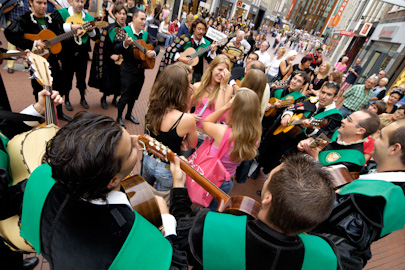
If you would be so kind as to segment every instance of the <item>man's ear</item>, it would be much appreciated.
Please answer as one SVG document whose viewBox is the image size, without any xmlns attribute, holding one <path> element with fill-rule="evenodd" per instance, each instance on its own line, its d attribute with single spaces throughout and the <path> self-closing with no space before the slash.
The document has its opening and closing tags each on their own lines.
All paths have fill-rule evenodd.
<svg viewBox="0 0 405 270">
<path fill-rule="evenodd" d="M 267 205 L 271 205 L 270 204 L 272 200 L 272 194 L 270 192 L 266 192 L 263 199 L 262 200 L 262 204 L 263 206 Z"/>
<path fill-rule="evenodd" d="M 119 185 L 120 181 L 121 183 L 122 177 L 118 174 L 116 174 L 112 179 L 107 186 L 108 189 L 112 189 L 118 186 L 116 185 Z"/>
<path fill-rule="evenodd" d="M 401 157 L 402 152 L 402 148 L 400 144 L 398 143 L 396 143 L 394 144 L 388 147 L 390 147 L 390 151 L 389 154 L 392 155 L 398 155 L 398 153 Z"/>
</svg>

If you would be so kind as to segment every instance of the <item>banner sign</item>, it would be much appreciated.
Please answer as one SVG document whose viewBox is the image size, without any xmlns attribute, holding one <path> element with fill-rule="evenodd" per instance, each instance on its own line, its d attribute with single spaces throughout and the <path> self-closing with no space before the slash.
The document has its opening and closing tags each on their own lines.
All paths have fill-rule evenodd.
<svg viewBox="0 0 405 270">
<path fill-rule="evenodd" d="M 289 20 L 291 16 L 293 9 L 297 1 L 298 0 L 293 0 L 292 4 L 291 4 L 287 15 L 286 20 Z"/>
<path fill-rule="evenodd" d="M 215 41 L 221 40 L 222 39 L 227 38 L 227 35 L 211 27 L 208 27 L 208 30 L 206 34 L 207 37 Z"/>
<path fill-rule="evenodd" d="M 345 9 L 349 1 L 350 0 L 343 0 L 343 1 L 336 14 L 331 19 L 328 25 L 329 26 L 333 26 L 331 27 L 337 26 L 338 22 L 339 23 L 341 16 Z"/>
<path fill-rule="evenodd" d="M 367 36 L 372 27 L 372 23 L 365 23 L 359 33 L 359 35 L 363 36 Z"/>
</svg>

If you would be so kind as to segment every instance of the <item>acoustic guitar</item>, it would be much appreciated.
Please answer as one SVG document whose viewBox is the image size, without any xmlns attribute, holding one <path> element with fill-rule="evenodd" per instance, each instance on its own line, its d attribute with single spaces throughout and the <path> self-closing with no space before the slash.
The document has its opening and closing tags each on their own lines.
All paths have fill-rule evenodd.
<svg viewBox="0 0 405 270">
<path fill-rule="evenodd" d="M 28 52 L 13 51 L 9 51 L 5 53 L 4 53 L 0 51 L 0 64 L 2 64 L 4 59 L 8 59 L 14 57 L 19 58 L 24 57 L 26 56 Z M 39 49 L 31 51 L 33 53 L 41 55 L 41 54 L 45 52 L 43 49 Z"/>
<path fill-rule="evenodd" d="M 289 125 L 285 127 L 281 125 L 274 131 L 273 135 L 277 135 L 281 134 L 286 133 L 291 137 L 293 137 L 300 133 L 303 128 L 299 125 L 306 119 L 308 119 L 301 113 L 299 114 L 294 114 L 291 119 L 291 121 Z M 311 118 L 309 122 L 312 128 L 313 127 L 319 128 L 324 127 L 328 123 L 327 119 L 321 118 L 323 119 L 319 119 Z"/>
<path fill-rule="evenodd" d="M 333 180 L 332 179 L 333 184 L 336 189 L 359 178 L 359 173 L 357 172 L 349 172 L 349 171 L 346 166 L 342 165 L 343 164 L 340 164 L 336 165 L 332 165 L 325 168 L 330 172 L 332 176 Z"/>
<path fill-rule="evenodd" d="M 39 166 L 44 163 L 44 156 L 47 144 L 55 135 L 59 129 L 55 106 L 50 96 L 45 96 L 45 123 L 32 130 L 18 135 L 7 143 L 7 150 L 10 156 L 10 161 L 11 173 L 14 185 L 25 179 L 29 178 L 30 174 Z M 8 219 L 0 221 L 0 234 L 5 240 L 10 242 L 19 249 L 29 252 L 35 252 L 31 245 L 20 236 L 20 216 L 14 216 Z M 33 77 L 48 90 L 52 95 L 52 80 L 49 69 L 49 64 L 44 57 L 30 53 L 27 59 L 33 72 Z"/>
<path fill-rule="evenodd" d="M 139 39 L 133 42 L 134 48 L 133 52 L 135 60 L 141 60 L 142 62 L 142 66 L 146 69 L 153 69 L 155 64 L 155 58 L 151 58 L 147 57 L 147 51 L 152 50 L 154 50 L 154 46 L 151 44 L 147 44 L 143 39 Z M 116 35 L 118 39 L 125 39 L 128 37 L 128 33 L 123 29 L 116 26 L 115 31 Z"/>
<path fill-rule="evenodd" d="M 236 215 L 247 215 L 251 219 L 256 219 L 261 206 L 260 204 L 253 199 L 245 196 L 237 196 L 231 197 L 214 184 L 209 180 L 203 176 L 187 163 L 180 158 L 180 165 L 181 169 L 207 191 L 219 202 L 218 211 L 221 212 Z M 139 135 L 139 142 L 144 145 L 145 150 L 161 160 L 173 162 L 176 154 L 167 147 L 148 135 Z"/>
<path fill-rule="evenodd" d="M 101 28 L 104 28 L 109 26 L 109 23 L 104 21 L 90 21 L 86 22 L 74 16 L 71 16 L 66 19 L 66 23 L 68 23 L 76 25 L 80 25 L 82 27 L 83 33 L 80 35 L 82 36 L 89 30 L 93 27 Z M 88 27 L 86 26 L 90 23 L 92 26 L 92 27 Z"/>
<path fill-rule="evenodd" d="M 186 57 L 190 59 L 193 59 L 192 63 L 189 65 L 194 66 L 196 66 L 199 62 L 199 56 L 211 50 L 212 46 L 215 44 L 219 46 L 221 46 L 227 43 L 228 42 L 228 38 L 224 38 L 217 41 L 205 48 L 200 49 L 197 51 L 193 48 L 191 47 L 187 48 L 184 52 L 180 53 L 181 58 L 182 57 Z"/>
<path fill-rule="evenodd" d="M 278 108 L 276 106 L 275 108 L 275 103 L 280 102 L 281 108 L 289 107 L 290 105 L 294 104 L 295 101 L 293 97 L 289 96 L 286 99 L 282 100 L 272 97 L 269 101 L 270 105 L 270 109 L 269 110 L 265 112 L 265 117 L 275 117 L 277 113 Z"/>
<path fill-rule="evenodd" d="M 43 56 L 48 59 L 50 53 L 54 54 L 58 54 L 62 51 L 62 46 L 61 41 L 70 38 L 74 37 L 78 30 L 78 29 L 62 34 L 57 36 L 54 32 L 48 29 L 44 29 L 37 34 L 24 34 L 24 38 L 34 41 L 39 40 L 43 41 L 48 48 Z M 108 26 L 108 22 L 98 22 L 90 21 L 82 24 L 81 27 L 82 30 L 86 31 L 94 27 L 104 27 Z"/>
<path fill-rule="evenodd" d="M 131 204 L 134 210 L 136 211 L 160 230 L 163 228 L 160 210 L 151 187 L 140 175 L 135 175 L 125 179 L 121 181 L 121 185 L 124 189 Z"/>
</svg>

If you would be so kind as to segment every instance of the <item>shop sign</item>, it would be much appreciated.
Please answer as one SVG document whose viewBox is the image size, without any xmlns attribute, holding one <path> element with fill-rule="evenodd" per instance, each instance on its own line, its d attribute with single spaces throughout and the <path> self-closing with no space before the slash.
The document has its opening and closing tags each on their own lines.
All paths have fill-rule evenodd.
<svg viewBox="0 0 405 270">
<path fill-rule="evenodd" d="M 331 27 L 337 26 L 338 22 L 339 23 L 341 16 L 345 9 L 349 1 L 350 0 L 343 0 L 343 1 L 337 12 L 334 16 L 332 16 L 330 21 L 328 25 L 329 26 L 333 26 Z"/>
<path fill-rule="evenodd" d="M 242 2 L 240 1 L 237 2 L 237 7 L 242 7 Z"/>
<path fill-rule="evenodd" d="M 351 37 L 354 35 L 354 32 L 347 31 L 341 30 L 340 33 L 340 35 L 343 35 Z"/>
<path fill-rule="evenodd" d="M 392 39 L 395 35 L 399 28 L 399 26 L 385 26 L 387 27 L 383 27 L 379 35 L 380 38 L 387 38 Z"/>
<path fill-rule="evenodd" d="M 292 12 L 293 9 L 297 1 L 298 0 L 293 0 L 291 4 L 287 15 L 286 18 L 288 20 L 290 19 Z"/>
<path fill-rule="evenodd" d="M 373 23 L 365 23 L 359 33 L 359 35 L 363 36 L 367 36 L 370 30 L 371 30 L 372 24 Z"/>
</svg>

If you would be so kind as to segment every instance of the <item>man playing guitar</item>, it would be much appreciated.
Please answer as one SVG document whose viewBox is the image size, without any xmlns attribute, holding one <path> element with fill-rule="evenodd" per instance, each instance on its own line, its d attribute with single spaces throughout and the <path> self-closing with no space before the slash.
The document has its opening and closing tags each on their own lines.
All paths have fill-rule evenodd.
<svg viewBox="0 0 405 270">
<path fill-rule="evenodd" d="M 29 0 L 31 11 L 27 12 L 15 20 L 5 29 L 4 33 L 8 41 L 17 47 L 24 50 L 29 50 L 42 49 L 46 50 L 48 49 L 45 43 L 39 39 L 34 41 L 24 38 L 24 34 L 30 33 L 31 34 L 37 34 L 44 29 L 49 29 L 57 35 L 61 33 L 57 25 L 54 20 L 55 19 L 53 13 L 51 16 L 46 14 L 47 4 L 47 0 Z M 63 96 L 63 75 L 58 60 L 60 59 L 58 55 L 51 54 L 48 59 L 51 67 L 54 89 L 58 90 Z M 44 88 L 35 80 L 31 80 L 34 96 L 37 101 L 38 92 Z M 58 118 L 69 122 L 72 119 L 62 112 L 62 105 L 58 105 L 57 110 Z"/>
<path fill-rule="evenodd" d="M 131 115 L 135 102 L 139 96 L 143 86 L 145 78 L 145 73 L 144 68 L 142 65 L 142 61 L 134 58 L 134 50 L 138 50 L 133 44 L 137 39 L 142 39 L 147 43 L 154 45 L 154 50 L 150 50 L 146 52 L 146 57 L 150 58 L 154 58 L 158 55 L 160 50 L 159 46 L 156 46 L 156 40 L 152 39 L 144 29 L 145 27 L 145 21 L 146 17 L 145 12 L 138 9 L 134 11 L 132 24 L 123 28 L 127 32 L 128 36 L 124 41 L 117 39 L 114 42 L 114 49 L 117 54 L 122 54 L 124 59 L 121 68 L 121 97 L 117 104 L 118 112 L 117 121 L 121 126 L 125 127 L 122 116 L 125 106 L 128 105 L 127 112 L 125 119 L 135 124 L 139 124 L 139 121 Z"/>
</svg>

